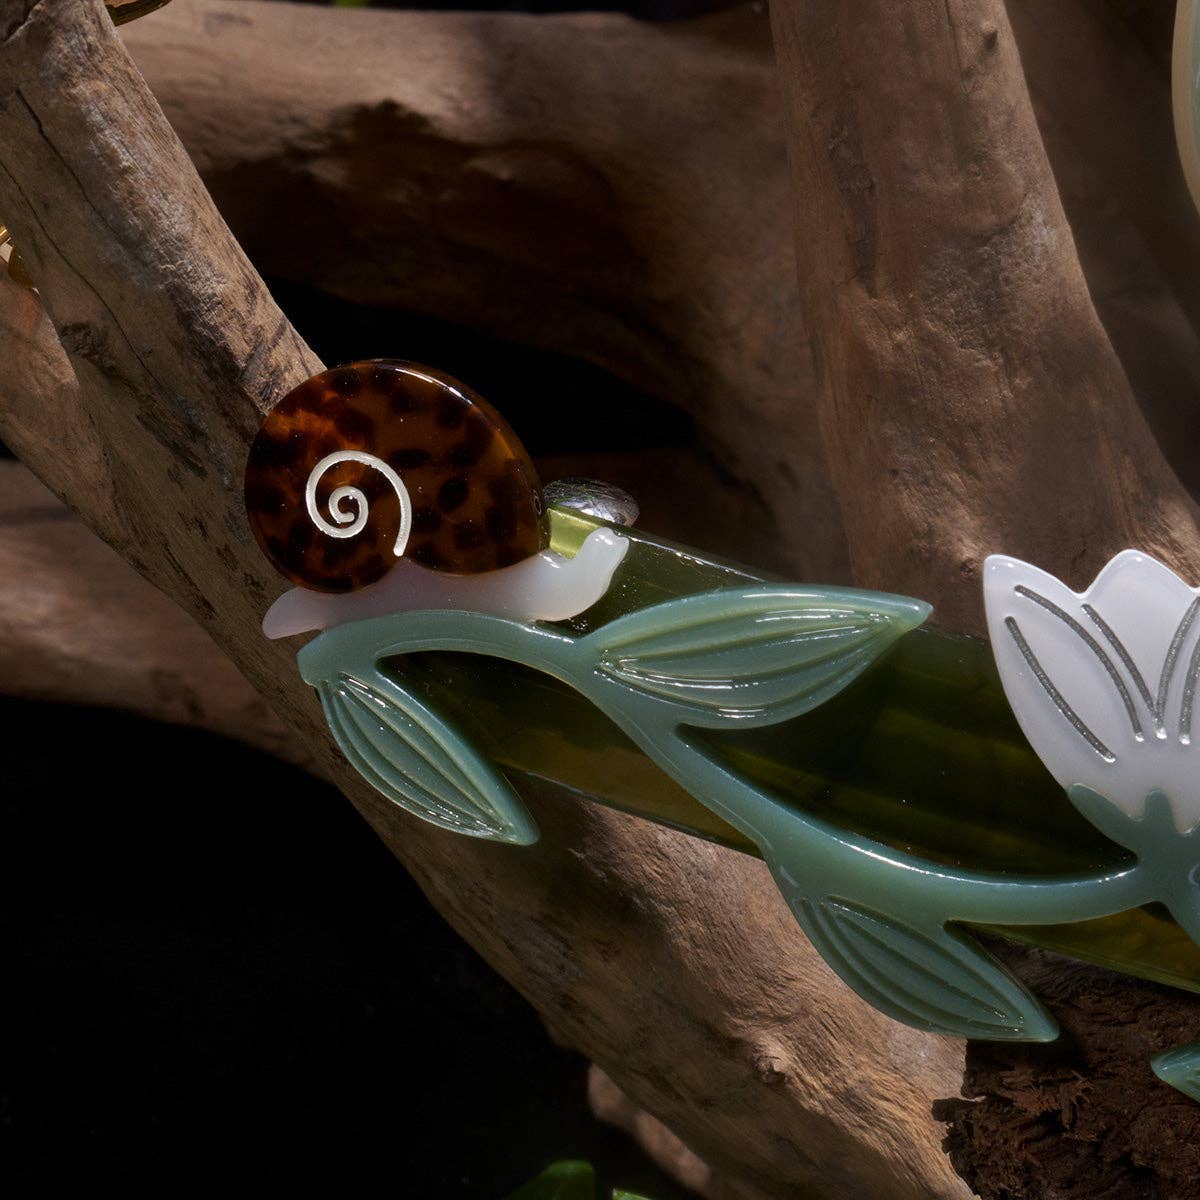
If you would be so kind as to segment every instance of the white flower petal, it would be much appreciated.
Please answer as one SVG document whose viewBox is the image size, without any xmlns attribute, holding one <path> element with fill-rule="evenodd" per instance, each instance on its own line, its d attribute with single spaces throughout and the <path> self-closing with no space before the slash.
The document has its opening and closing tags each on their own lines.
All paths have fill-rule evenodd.
<svg viewBox="0 0 1200 1200">
<path fill-rule="evenodd" d="M 1049 770 L 1065 788 L 1079 783 L 1101 794 L 1133 818 L 1142 815 L 1147 793 L 1158 788 L 1168 795 L 1177 826 L 1182 832 L 1200 821 L 1200 758 L 1193 748 L 1190 707 L 1200 660 L 1200 595 L 1165 566 L 1141 552 L 1127 550 L 1114 558 L 1084 593 L 1074 593 L 1053 576 L 1019 560 L 993 555 L 985 564 L 985 597 L 990 635 L 1003 686 L 1024 733 Z"/>
<path fill-rule="evenodd" d="M 1163 564 L 1141 552 L 1127 549 L 1114 557 L 1102 570 L 1082 598 L 1098 613 L 1124 645 L 1156 701 L 1163 666 L 1174 636 L 1197 595 L 1180 577 Z"/>
</svg>

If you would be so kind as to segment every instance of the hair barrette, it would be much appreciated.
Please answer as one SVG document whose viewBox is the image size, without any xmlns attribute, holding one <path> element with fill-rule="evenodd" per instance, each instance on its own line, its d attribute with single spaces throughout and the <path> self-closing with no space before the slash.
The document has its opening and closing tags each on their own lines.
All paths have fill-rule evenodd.
<svg viewBox="0 0 1200 1200">
<path fill-rule="evenodd" d="M 318 632 L 297 654 L 302 677 L 317 690 L 332 736 L 355 769 L 393 804 L 448 831 L 525 846 L 539 835 L 521 796 L 526 780 L 549 777 L 577 794 L 762 856 L 802 929 L 842 980 L 884 1013 L 916 1027 L 970 1038 L 1045 1041 L 1058 1029 L 1036 998 L 970 935 L 988 931 L 1194 991 L 1200 986 L 1200 781 L 1195 748 L 1200 656 L 1200 594 L 1159 562 L 1134 550 L 1118 554 L 1082 594 L 1024 562 L 995 555 L 986 562 L 985 595 L 991 643 L 938 631 L 923 600 L 862 590 L 778 582 L 630 528 L 636 506 L 604 486 L 565 481 L 543 494 L 531 461 L 503 417 L 465 386 L 427 367 L 381 359 L 328 370 L 294 390 L 269 414 L 253 444 L 246 474 L 246 511 L 260 547 L 293 586 L 265 614 L 267 637 Z M 1200 1055 L 1191 1046 L 1154 1061 L 1161 1077 L 1200 1098 Z"/>
</svg>

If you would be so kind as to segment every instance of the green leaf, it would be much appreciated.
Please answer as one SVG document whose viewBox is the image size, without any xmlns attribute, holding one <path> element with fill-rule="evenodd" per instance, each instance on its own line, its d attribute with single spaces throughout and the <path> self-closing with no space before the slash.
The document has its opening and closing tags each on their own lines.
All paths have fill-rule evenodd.
<svg viewBox="0 0 1200 1200">
<path fill-rule="evenodd" d="M 381 677 L 369 684 L 346 675 L 319 683 L 317 688 L 331 733 L 350 762 L 368 782 L 395 804 L 433 824 L 460 834 L 516 844 L 532 844 L 538 837 L 535 825 L 503 776 L 465 739 L 455 726 L 403 688 Z"/>
<path fill-rule="evenodd" d="M 1193 1043 L 1168 1052 L 1161 1054 L 1151 1060 L 1151 1067 L 1159 1078 L 1193 1100 L 1200 1102 L 1200 1043 Z"/>
<path fill-rule="evenodd" d="M 923 601 L 845 589 L 821 589 L 757 585 L 690 596 L 651 607 L 605 625 L 583 641 L 595 656 L 595 669 L 642 695 L 672 704 L 686 723 L 709 726 L 737 723 L 774 723 L 810 710 L 842 690 L 900 636 L 924 621 L 931 609 Z"/>
<path fill-rule="evenodd" d="M 914 1027 L 966 1038 L 997 1040 L 1048 1041 L 1057 1037 L 1057 1026 L 1033 996 L 1022 985 L 978 947 L 940 927 L 931 932 L 919 930 L 844 902 L 800 900 L 795 906 L 796 917 L 825 961 L 865 1000 L 888 1015 Z"/>
<path fill-rule="evenodd" d="M 507 1196 L 504 1200 L 595 1200 L 595 1177 L 593 1167 L 587 1162 L 568 1160 L 552 1164 L 536 1177 Z"/>
</svg>

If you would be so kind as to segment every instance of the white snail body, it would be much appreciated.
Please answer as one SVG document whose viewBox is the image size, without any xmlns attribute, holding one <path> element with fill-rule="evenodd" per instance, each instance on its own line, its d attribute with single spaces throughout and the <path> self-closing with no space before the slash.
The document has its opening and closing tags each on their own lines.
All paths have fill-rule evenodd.
<svg viewBox="0 0 1200 1200">
<path fill-rule="evenodd" d="M 573 559 L 547 550 L 514 565 L 484 574 L 456 575 L 431 571 L 405 559 L 376 583 L 347 595 L 320 594 L 304 588 L 293 588 L 279 598 L 264 617 L 263 628 L 266 637 L 275 639 L 403 611 L 446 609 L 484 612 L 519 620 L 559 621 L 571 618 L 591 607 L 608 591 L 614 573 L 629 549 L 629 540 L 609 528 L 592 531 Z"/>
</svg>

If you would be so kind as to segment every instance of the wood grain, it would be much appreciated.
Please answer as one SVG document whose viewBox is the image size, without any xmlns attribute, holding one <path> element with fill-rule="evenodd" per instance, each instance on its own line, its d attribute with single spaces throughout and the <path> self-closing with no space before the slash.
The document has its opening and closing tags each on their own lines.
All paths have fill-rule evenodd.
<svg viewBox="0 0 1200 1200">
<path fill-rule="evenodd" d="M 1132 544 L 1155 554 L 1191 578 L 1200 578 L 1200 537 L 1195 504 L 1166 463 L 1095 309 L 1039 131 L 1011 27 L 1000 0 L 810 5 L 788 0 L 771 6 L 795 182 L 794 222 L 804 318 L 815 347 L 817 404 L 858 583 L 925 595 L 945 622 L 973 631 L 981 628 L 980 562 L 988 552 L 1003 551 L 1036 562 L 1082 589 L 1111 555 Z"/>
<path fill-rule="evenodd" d="M 556 1036 L 588 1053 L 636 1103 L 655 1113 L 742 1196 L 794 1194 L 920 1198 L 966 1194 L 940 1150 L 929 1103 L 955 1085 L 962 1049 L 891 1024 L 841 988 L 806 944 L 760 864 L 628 818 L 544 796 L 536 814 L 545 839 L 529 853 L 456 839 L 404 818 L 363 786 L 333 752 L 313 697 L 296 676 L 291 647 L 266 644 L 257 626 L 278 585 L 251 538 L 240 507 L 241 466 L 260 417 L 279 396 L 321 367 L 277 308 L 234 240 L 98 4 L 44 0 L 33 7 L 7 0 L 0 8 L 0 206 L 39 286 L 48 321 L 31 293 L 0 279 L 4 361 L 22 364 L 0 414 L 0 433 L 32 469 L 114 548 L 199 623 L 312 751 L 316 769 L 336 780 L 456 927 L 535 1004 Z M 250 4 L 210 8 L 217 20 L 241 22 Z"/>
</svg>

